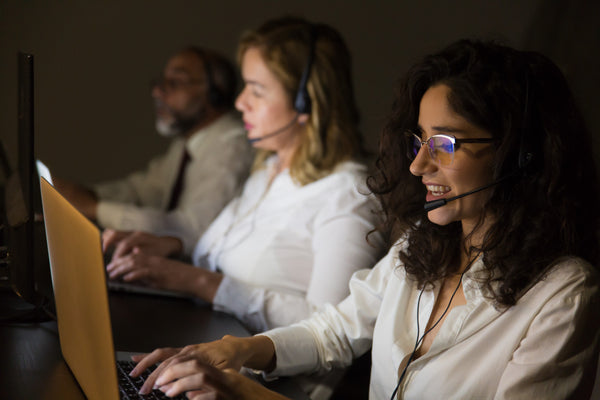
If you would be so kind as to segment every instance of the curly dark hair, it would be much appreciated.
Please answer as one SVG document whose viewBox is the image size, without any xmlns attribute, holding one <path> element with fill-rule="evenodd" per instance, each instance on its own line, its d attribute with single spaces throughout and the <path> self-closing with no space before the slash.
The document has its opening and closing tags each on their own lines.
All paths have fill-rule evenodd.
<svg viewBox="0 0 600 400">
<path fill-rule="evenodd" d="M 484 210 L 494 216 L 494 222 L 486 232 L 481 245 L 466 250 L 472 254 L 482 253 L 487 276 L 484 282 L 498 306 L 512 306 L 526 288 L 543 277 L 544 271 L 563 256 L 578 256 L 590 261 L 597 269 L 599 205 L 598 183 L 590 136 L 563 74 L 553 62 L 539 53 L 519 51 L 497 43 L 474 40 L 460 40 L 438 53 L 428 56 L 409 70 L 396 89 L 392 111 L 382 132 L 375 173 L 367 179 L 369 187 L 381 200 L 385 217 L 384 228 L 394 241 L 409 231 L 407 249 L 399 253 L 408 275 L 422 288 L 433 284 L 457 271 L 464 245 L 460 221 L 441 227 L 430 222 L 423 210 L 426 191 L 419 178 L 411 175 L 409 169 L 410 161 L 404 132 L 417 126 L 421 98 L 432 85 L 443 84 L 449 87 L 448 103 L 453 110 L 472 124 L 489 132 L 496 141 L 493 177 L 501 182 L 490 188 Z"/>
</svg>

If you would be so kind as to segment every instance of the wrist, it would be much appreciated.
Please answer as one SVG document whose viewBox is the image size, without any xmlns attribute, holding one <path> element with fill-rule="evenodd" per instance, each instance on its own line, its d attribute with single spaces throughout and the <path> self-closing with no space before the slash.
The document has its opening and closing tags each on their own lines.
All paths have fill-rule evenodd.
<svg viewBox="0 0 600 400">
<path fill-rule="evenodd" d="M 275 348 L 273 343 L 269 337 L 260 335 L 244 338 L 239 338 L 227 335 L 222 338 L 225 341 L 231 342 L 241 356 L 242 365 L 247 368 L 269 372 L 275 368 Z"/>
<path fill-rule="evenodd" d="M 170 241 L 168 241 L 167 254 L 169 256 L 176 256 L 180 255 L 183 251 L 183 245 L 181 239 L 178 238 L 173 236 L 172 238 L 171 236 L 166 238 Z"/>
<path fill-rule="evenodd" d="M 206 270 L 202 268 L 192 267 L 197 275 L 196 279 L 192 280 L 194 287 L 194 292 L 197 297 L 212 304 L 217 292 L 223 278 L 223 275 L 219 273 Z"/>
</svg>

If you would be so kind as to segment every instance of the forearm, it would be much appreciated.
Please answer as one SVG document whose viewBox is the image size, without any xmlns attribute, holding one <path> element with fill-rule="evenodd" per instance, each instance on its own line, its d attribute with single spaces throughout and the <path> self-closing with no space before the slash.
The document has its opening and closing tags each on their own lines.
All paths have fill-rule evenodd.
<svg viewBox="0 0 600 400">
<path fill-rule="evenodd" d="M 193 270 L 194 277 L 183 284 L 188 285 L 189 291 L 196 297 L 212 304 L 216 294 L 223 279 L 223 275 L 220 273 L 206 270 L 206 269 L 190 266 Z"/>
<path fill-rule="evenodd" d="M 251 369 L 260 370 L 267 372 L 271 371 L 275 368 L 276 362 L 275 348 L 271 339 L 266 336 L 258 335 L 250 337 L 240 338 L 228 335 L 225 335 L 222 340 L 232 343 L 238 350 L 243 366 Z"/>
<path fill-rule="evenodd" d="M 169 236 L 162 236 L 161 239 L 163 247 L 163 251 L 167 254 L 164 255 L 173 257 L 176 256 L 180 256 L 183 252 L 183 245 L 182 240 L 177 237 Z"/>
</svg>

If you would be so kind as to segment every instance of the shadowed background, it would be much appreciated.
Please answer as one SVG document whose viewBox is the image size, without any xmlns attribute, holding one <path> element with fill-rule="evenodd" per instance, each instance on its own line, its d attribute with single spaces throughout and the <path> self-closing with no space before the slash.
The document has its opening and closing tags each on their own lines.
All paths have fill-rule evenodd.
<svg viewBox="0 0 600 400">
<path fill-rule="evenodd" d="M 369 150 L 376 150 L 378 133 L 391 104 L 392 85 L 397 77 L 422 56 L 462 37 L 493 38 L 518 48 L 540 50 L 555 60 L 569 78 L 593 132 L 599 132 L 600 56 L 600 31 L 595 23 L 600 11 L 600 2 L 553 0 L 459 0 L 451 2 L 440 0 L 366 2 L 356 0 L 252 1 L 228 0 L 214 1 L 76 1 L 4 0 L 0 3 L 0 135 L 14 167 L 16 160 L 17 103 L 17 51 L 31 52 L 35 57 L 35 106 L 36 156 L 46 163 L 56 175 L 82 182 L 92 182 L 115 177 L 142 167 L 152 156 L 163 152 L 168 142 L 155 132 L 149 81 L 159 75 L 167 58 L 179 49 L 189 44 L 212 47 L 234 58 L 238 38 L 243 30 L 256 27 L 266 19 L 287 14 L 299 15 L 315 21 L 328 23 L 340 30 L 352 52 L 355 90 L 362 117 L 361 127 Z"/>
</svg>

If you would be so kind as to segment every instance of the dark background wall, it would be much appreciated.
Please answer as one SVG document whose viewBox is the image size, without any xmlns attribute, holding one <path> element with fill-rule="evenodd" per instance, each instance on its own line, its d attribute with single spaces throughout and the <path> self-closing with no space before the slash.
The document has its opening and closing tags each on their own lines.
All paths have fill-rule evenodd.
<svg viewBox="0 0 600 400">
<path fill-rule="evenodd" d="M 95 181 L 118 176 L 144 165 L 150 157 L 162 151 L 166 144 L 154 131 L 149 81 L 160 73 L 165 61 L 174 51 L 188 44 L 204 45 L 220 50 L 233 58 L 240 33 L 245 29 L 257 27 L 265 19 L 286 14 L 293 14 L 333 25 L 342 32 L 354 56 L 354 81 L 362 119 L 362 127 L 369 149 L 376 149 L 378 132 L 391 103 L 391 88 L 395 79 L 420 57 L 462 37 L 496 38 L 516 47 L 542 50 L 561 65 L 571 80 L 592 128 L 597 132 L 600 87 L 598 53 L 600 31 L 596 23 L 600 2 L 552 0 L 465 0 L 377 1 L 339 0 L 269 1 L 265 0 L 175 1 L 144 0 L 128 1 L 86 1 L 3 0 L 0 5 L 0 138 L 7 148 L 11 162 L 16 163 L 17 81 L 16 55 L 19 50 L 35 54 L 36 153 L 55 174 L 80 181 Z"/>
</svg>

